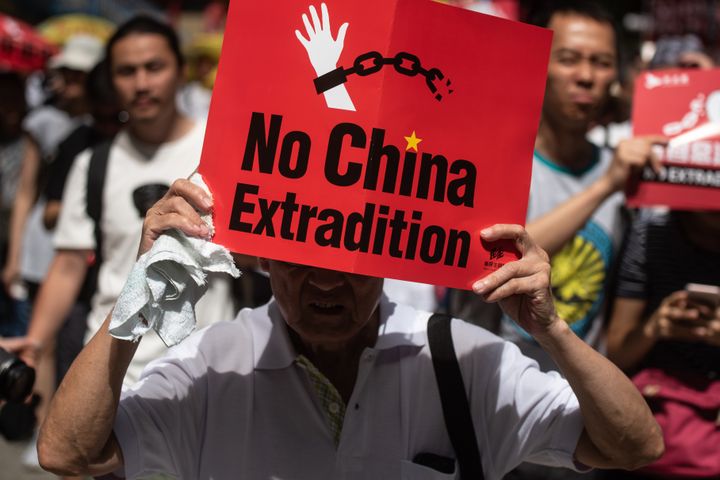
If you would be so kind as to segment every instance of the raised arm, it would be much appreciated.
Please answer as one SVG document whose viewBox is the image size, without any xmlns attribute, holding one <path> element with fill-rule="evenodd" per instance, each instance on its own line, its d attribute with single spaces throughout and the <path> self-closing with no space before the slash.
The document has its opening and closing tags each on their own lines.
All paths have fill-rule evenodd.
<svg viewBox="0 0 720 480">
<path fill-rule="evenodd" d="M 653 144 L 666 144 L 667 138 L 660 136 L 653 135 L 649 136 L 638 137 L 620 142 L 615 153 L 611 164 L 605 174 L 585 190 L 572 197 L 544 215 L 528 223 L 527 230 L 536 243 L 551 256 L 560 251 L 587 222 L 606 199 L 616 192 L 623 190 L 632 171 L 643 167 L 646 163 L 650 163 L 655 169 L 659 168 L 659 160 L 652 152 Z"/>
<path fill-rule="evenodd" d="M 661 432 L 646 403 L 633 384 L 618 368 L 576 336 L 555 311 L 550 290 L 550 267 L 547 254 L 538 247 L 522 227 L 515 225 L 497 225 L 482 232 L 484 240 L 513 239 L 523 259 L 508 264 L 474 285 L 474 291 L 490 302 L 498 302 L 508 315 L 515 319 L 550 355 L 559 367 L 578 398 L 585 428 L 575 451 L 577 461 L 592 467 L 634 469 L 659 458 L 664 449 Z"/>
<path fill-rule="evenodd" d="M 38 444 L 39 459 L 42 467 L 59 475 L 100 475 L 112 472 L 123 465 L 122 453 L 112 431 L 124 376 L 138 344 L 113 338 L 108 333 L 109 315 L 103 326 L 79 355 L 66 375 L 51 404 L 47 418 L 41 429 Z M 209 231 L 191 204 L 203 212 L 208 212 L 211 207 L 211 201 L 201 188 L 185 180 L 177 180 L 165 196 L 149 210 L 144 222 L 139 254 L 146 253 L 161 233 L 174 227 L 192 236 L 207 236 Z"/>
</svg>

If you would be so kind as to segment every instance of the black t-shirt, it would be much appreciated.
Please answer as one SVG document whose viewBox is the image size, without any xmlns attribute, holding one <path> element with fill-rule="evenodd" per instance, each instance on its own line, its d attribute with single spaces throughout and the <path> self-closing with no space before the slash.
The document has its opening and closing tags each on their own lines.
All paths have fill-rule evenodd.
<svg viewBox="0 0 720 480">
<path fill-rule="evenodd" d="M 620 265 L 617 296 L 638 299 L 646 301 L 645 319 L 649 318 L 667 296 L 676 291 L 683 290 L 688 283 L 720 285 L 720 254 L 703 250 L 690 242 L 680 225 L 675 213 L 648 210 L 641 212 L 635 221 Z M 720 371 L 720 348 L 701 343 L 693 343 L 674 341 L 662 341 L 657 343 L 643 362 L 644 365 L 680 367 L 696 371 Z"/>
<path fill-rule="evenodd" d="M 53 200 L 61 201 L 67 177 L 75 159 L 79 154 L 88 148 L 93 147 L 103 139 L 92 126 L 81 125 L 71 133 L 59 144 L 56 157 L 49 167 L 48 180 L 44 190 L 45 197 L 48 201 Z"/>
</svg>

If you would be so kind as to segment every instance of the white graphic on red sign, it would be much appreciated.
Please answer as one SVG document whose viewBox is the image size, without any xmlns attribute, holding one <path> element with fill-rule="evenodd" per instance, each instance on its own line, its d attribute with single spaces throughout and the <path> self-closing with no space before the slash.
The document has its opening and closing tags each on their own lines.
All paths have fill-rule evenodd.
<svg viewBox="0 0 720 480">
<path fill-rule="evenodd" d="M 306 30 L 307 39 L 299 30 L 295 30 L 296 36 L 307 52 L 310 61 L 318 77 L 322 76 L 337 69 L 337 64 L 343 49 L 345 36 L 349 26 L 348 22 L 343 23 L 338 30 L 337 37 L 333 40 L 328 10 L 326 4 L 321 3 L 321 20 L 314 6 L 309 7 L 312 25 L 306 13 L 301 16 Z M 344 85 L 340 84 L 328 90 L 323 93 L 328 108 L 355 111 L 356 109 Z"/>
</svg>

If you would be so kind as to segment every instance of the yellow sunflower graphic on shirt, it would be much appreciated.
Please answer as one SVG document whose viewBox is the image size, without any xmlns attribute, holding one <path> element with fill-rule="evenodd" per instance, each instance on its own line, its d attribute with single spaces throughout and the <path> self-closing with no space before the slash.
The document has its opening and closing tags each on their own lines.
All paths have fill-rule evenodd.
<svg viewBox="0 0 720 480">
<path fill-rule="evenodd" d="M 603 303 L 605 285 L 611 260 L 612 242 L 608 235 L 594 222 L 589 222 L 579 234 L 574 238 L 557 254 L 551 259 L 552 273 L 552 288 L 558 313 L 580 337 L 584 336 L 589 330 Z"/>
<path fill-rule="evenodd" d="M 557 312 L 580 338 L 584 338 L 589 331 L 603 304 L 605 285 L 611 264 L 613 244 L 607 233 L 596 222 L 590 221 L 566 246 L 551 259 L 552 275 L 552 288 Z M 524 339 L 534 341 L 531 336 L 516 324 L 512 323 Z"/>
</svg>

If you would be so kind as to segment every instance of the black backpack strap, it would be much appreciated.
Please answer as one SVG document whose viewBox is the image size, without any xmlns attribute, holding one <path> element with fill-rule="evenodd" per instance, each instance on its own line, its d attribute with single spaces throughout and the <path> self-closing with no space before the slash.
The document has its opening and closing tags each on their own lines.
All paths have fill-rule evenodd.
<svg viewBox="0 0 720 480">
<path fill-rule="evenodd" d="M 88 169 L 86 189 L 86 211 L 88 215 L 94 222 L 95 252 L 95 260 L 93 264 L 86 275 L 86 279 L 82 291 L 81 296 L 89 301 L 89 299 L 95 291 L 97 286 L 97 277 L 100 265 L 102 262 L 102 241 L 101 222 L 103 207 L 103 194 L 106 177 L 107 167 L 112 141 L 108 140 L 98 144 L 93 148 Z"/>
<path fill-rule="evenodd" d="M 442 405 L 443 415 L 448 433 L 459 464 L 460 476 L 461 480 L 480 480 L 484 479 L 480 454 L 473 425 L 472 417 L 460 369 L 452 341 L 451 326 L 452 317 L 446 314 L 436 314 L 430 317 L 427 328 L 428 340 L 435 374 Z"/>
<path fill-rule="evenodd" d="M 109 155 L 112 141 L 98 143 L 93 149 L 89 164 L 87 179 L 86 200 L 86 210 L 89 216 L 96 224 L 96 231 L 102 215 L 102 209 L 103 193 Z"/>
</svg>

